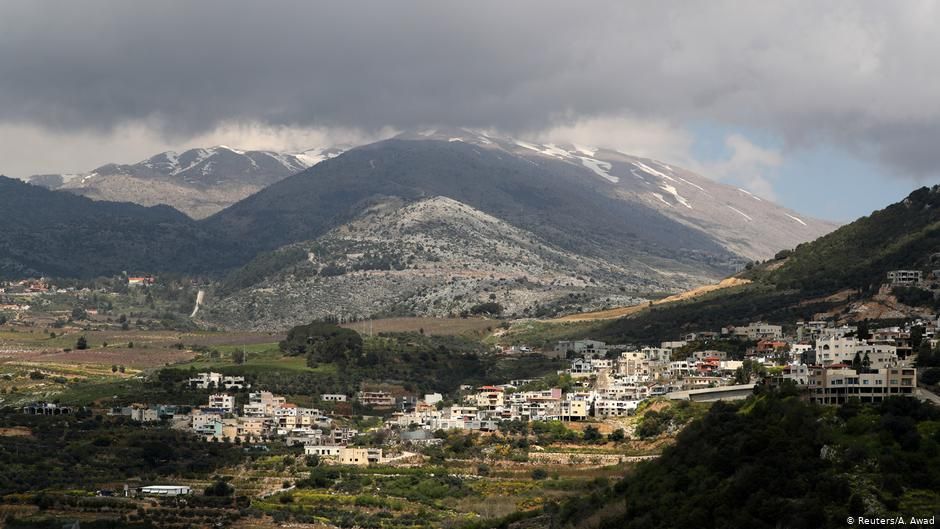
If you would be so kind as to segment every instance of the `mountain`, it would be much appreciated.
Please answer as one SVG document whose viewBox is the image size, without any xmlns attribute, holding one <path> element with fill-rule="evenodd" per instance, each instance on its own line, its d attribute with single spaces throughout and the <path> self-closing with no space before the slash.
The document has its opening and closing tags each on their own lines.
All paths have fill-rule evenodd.
<svg viewBox="0 0 940 529">
<path fill-rule="evenodd" d="M 464 131 L 464 135 L 406 135 L 358 148 L 277 183 L 208 219 L 207 224 L 233 231 L 249 239 L 256 233 L 276 233 L 266 240 L 248 241 L 261 249 L 272 249 L 292 241 L 312 239 L 356 215 L 358 202 L 377 196 L 396 196 L 411 200 L 431 196 L 448 196 L 524 229 L 530 229 L 566 246 L 622 256 L 640 253 L 706 267 L 705 275 L 731 269 L 746 260 L 771 257 L 776 251 L 819 236 L 835 227 L 829 223 L 804 218 L 747 193 L 676 168 L 611 151 L 564 151 L 561 147 L 494 138 Z"/>
<path fill-rule="evenodd" d="M 71 277 L 94 277 L 127 271 L 131 273 L 166 272 L 193 273 L 236 266 L 236 246 L 208 232 L 187 216 L 167 206 L 145 207 L 133 204 L 95 201 L 68 193 L 50 190 L 0 175 L 0 277 L 54 276 Z"/>
<path fill-rule="evenodd" d="M 747 193 L 664 164 L 611 151 L 535 144 L 461 130 L 406 133 L 392 139 L 359 147 L 277 183 L 205 220 L 206 227 L 242 240 L 247 252 L 263 255 L 241 272 L 234 274 L 219 293 L 218 312 L 263 325 L 283 323 L 286 319 L 341 313 L 364 316 L 386 313 L 452 314 L 466 311 L 499 291 L 498 278 L 530 278 L 530 286 L 502 290 L 505 310 L 518 316 L 548 313 L 549 307 L 564 311 L 614 305 L 644 292 L 674 291 L 697 286 L 738 270 L 750 259 L 767 257 L 784 247 L 817 237 L 832 227 L 829 223 L 806 219 Z M 407 270 L 363 275 L 360 264 L 335 249 L 348 246 L 348 254 L 378 256 Z M 433 265 L 424 261 L 430 254 L 395 250 L 429 244 L 437 236 L 449 250 Z M 470 232 L 456 228 L 484 217 L 500 224 L 498 231 Z M 464 287 L 432 289 L 449 274 Z M 525 253 L 522 239 L 543 249 L 537 256 Z M 415 223 L 413 205 L 421 203 L 425 221 Z M 521 251 L 512 258 L 498 250 L 503 244 Z M 379 240 L 365 240 L 356 233 L 382 234 Z M 389 227 L 413 226 L 412 231 L 388 231 Z M 310 255 L 305 266 L 297 267 L 301 255 Z M 240 313 L 236 309 L 242 302 L 253 308 Z M 567 285 L 590 285 L 577 293 Z M 500 270 L 498 263 L 512 262 L 510 269 Z M 323 267 L 332 273 L 329 279 L 323 278 Z M 356 292 L 369 300 L 354 300 Z M 382 217 L 372 213 L 379 204 Z"/>
<path fill-rule="evenodd" d="M 63 190 L 97 200 L 130 202 L 148 206 L 162 204 L 169 205 L 194 218 L 207 217 L 275 182 L 343 152 L 344 147 L 318 148 L 294 154 L 287 154 L 268 151 L 243 151 L 224 146 L 192 149 L 179 154 L 172 151 L 163 152 L 135 164 L 106 164 L 88 173 L 33 175 L 27 181 L 50 189 Z"/>
<path fill-rule="evenodd" d="M 538 316 L 541 310 L 559 310 L 563 301 L 580 308 L 601 303 L 634 303 L 640 301 L 627 293 L 667 279 L 656 272 L 567 252 L 529 232 L 447 197 L 432 197 L 408 203 L 395 197 L 372 202 L 360 216 L 311 242 L 293 244 L 263 256 L 230 277 L 220 287 L 219 297 L 203 316 L 210 321 L 240 328 L 282 329 L 304 323 L 314 317 L 362 318 L 384 314 L 451 316 L 481 311 Z"/>
<path fill-rule="evenodd" d="M 798 245 L 795 249 L 779 252 L 774 258 L 737 275 L 751 283 L 721 290 L 693 301 L 664 304 L 629 317 L 604 324 L 594 335 L 619 340 L 655 340 L 687 331 L 714 330 L 728 324 L 740 324 L 760 320 L 790 324 L 799 319 L 833 319 L 844 322 L 871 319 L 922 316 L 934 313 L 937 307 L 932 289 L 936 289 L 936 282 L 925 284 L 927 290 L 916 288 L 911 292 L 882 287 L 890 270 L 920 270 L 926 279 L 940 266 L 940 186 L 914 190 L 907 198 L 844 226 L 814 241 Z"/>
</svg>

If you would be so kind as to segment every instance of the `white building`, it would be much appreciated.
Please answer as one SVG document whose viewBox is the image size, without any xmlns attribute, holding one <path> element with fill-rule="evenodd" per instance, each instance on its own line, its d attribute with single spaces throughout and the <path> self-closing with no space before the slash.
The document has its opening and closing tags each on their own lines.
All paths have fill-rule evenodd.
<svg viewBox="0 0 940 529">
<path fill-rule="evenodd" d="M 304 448 L 305 455 L 315 455 L 323 457 L 338 457 L 343 449 L 345 447 L 338 445 L 305 445 Z"/>
<path fill-rule="evenodd" d="M 858 354 L 860 360 L 864 361 L 867 355 L 870 368 L 877 369 L 897 365 L 898 361 L 896 345 L 880 344 L 871 344 L 853 337 L 841 337 L 831 336 L 818 338 L 816 342 L 816 359 L 818 364 L 825 366 L 835 364 L 844 364 L 851 365 Z"/>
<path fill-rule="evenodd" d="M 918 270 L 896 270 L 887 272 L 887 279 L 891 284 L 896 286 L 917 285 L 921 283 L 923 278 L 923 273 Z"/>
<path fill-rule="evenodd" d="M 243 412 L 244 416 L 257 417 L 273 416 L 276 410 L 287 402 L 285 397 L 275 396 L 272 392 L 263 392 L 249 393 L 249 402 L 243 406 Z"/>
<path fill-rule="evenodd" d="M 208 407 L 210 408 L 222 410 L 229 413 L 233 413 L 235 408 L 235 400 L 234 396 L 226 394 L 213 394 L 209 396 L 208 403 Z"/>
<path fill-rule="evenodd" d="M 242 389 L 250 387 L 243 376 L 224 376 L 223 374 L 214 372 L 202 372 L 189 379 L 190 386 L 199 389 L 223 389 L 227 390 L 238 389 Z"/>
<path fill-rule="evenodd" d="M 629 415 L 636 411 L 640 401 L 630 400 L 599 399 L 594 402 L 595 411 L 595 415 L 600 417 L 623 416 Z"/>
</svg>

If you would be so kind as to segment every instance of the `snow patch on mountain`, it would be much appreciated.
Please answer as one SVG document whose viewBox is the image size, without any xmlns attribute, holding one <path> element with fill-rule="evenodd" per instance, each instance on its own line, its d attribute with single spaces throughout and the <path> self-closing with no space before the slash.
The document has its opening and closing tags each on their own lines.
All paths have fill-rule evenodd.
<svg viewBox="0 0 940 529">
<path fill-rule="evenodd" d="M 739 214 L 745 218 L 749 221 L 750 221 L 754 220 L 748 215 L 730 205 L 726 205 L 726 207 Z"/>
<path fill-rule="evenodd" d="M 687 208 L 692 209 L 692 207 L 688 200 L 680 195 L 675 187 L 671 185 L 665 184 L 661 184 L 660 188 L 669 193 L 681 204 Z"/>
<path fill-rule="evenodd" d="M 789 214 L 787 214 L 785 213 L 786 216 L 790 218 L 804 226 L 807 226 L 807 223 L 802 220 L 801 219 Z"/>
</svg>

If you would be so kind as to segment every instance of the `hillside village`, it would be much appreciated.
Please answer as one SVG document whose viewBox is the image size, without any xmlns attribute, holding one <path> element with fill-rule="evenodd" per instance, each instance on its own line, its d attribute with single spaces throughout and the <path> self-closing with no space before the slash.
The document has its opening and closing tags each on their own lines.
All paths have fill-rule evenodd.
<svg viewBox="0 0 940 529">
<path fill-rule="evenodd" d="M 166 421 L 210 442 L 228 442 L 260 446 L 275 439 L 304 448 L 305 453 L 341 464 L 391 463 L 417 455 L 409 450 L 440 443 L 445 431 L 498 432 L 509 424 L 535 421 L 596 422 L 631 416 L 646 400 L 659 399 L 705 402 L 745 399 L 761 386 L 778 387 L 791 383 L 808 400 L 822 404 L 843 404 L 852 399 L 872 403 L 891 397 L 923 398 L 917 390 L 916 352 L 940 347 L 937 319 L 913 321 L 904 326 L 869 328 L 822 321 L 798 321 L 794 327 L 759 322 L 684 335 L 655 347 L 605 343 L 591 339 L 558 341 L 553 349 L 535 353 L 567 359 L 568 367 L 545 379 L 495 380 L 484 386 L 462 385 L 456 394 L 395 395 L 383 390 L 364 390 L 353 395 L 321 393 L 317 396 L 326 409 L 299 406 L 263 388 L 253 388 L 245 377 L 203 371 L 181 383 L 187 387 L 211 392 L 205 404 L 193 407 L 166 403 L 144 403 L 111 409 L 107 413 L 143 423 Z M 336 407 L 354 402 L 385 419 L 366 433 L 348 425 L 348 413 Z M 69 409 L 42 403 L 23 407 L 27 414 L 66 414 Z M 379 444 L 364 442 L 363 434 L 384 431 Z M 504 347 L 503 355 L 530 354 L 528 348 Z"/>
</svg>

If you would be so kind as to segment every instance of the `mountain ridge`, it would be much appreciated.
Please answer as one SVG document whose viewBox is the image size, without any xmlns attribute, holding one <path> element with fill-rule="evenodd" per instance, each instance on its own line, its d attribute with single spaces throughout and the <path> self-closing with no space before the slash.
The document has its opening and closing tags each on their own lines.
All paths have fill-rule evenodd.
<svg viewBox="0 0 940 529">
<path fill-rule="evenodd" d="M 223 209 L 271 184 L 343 152 L 346 146 L 314 148 L 298 153 L 289 154 L 262 150 L 242 150 L 220 145 L 215 147 L 190 149 L 182 152 L 165 151 L 133 164 L 108 163 L 86 173 L 33 175 L 25 181 L 55 190 L 63 190 L 97 200 L 131 202 L 147 206 L 162 204 L 169 205 L 196 219 L 204 218 Z"/>
</svg>

